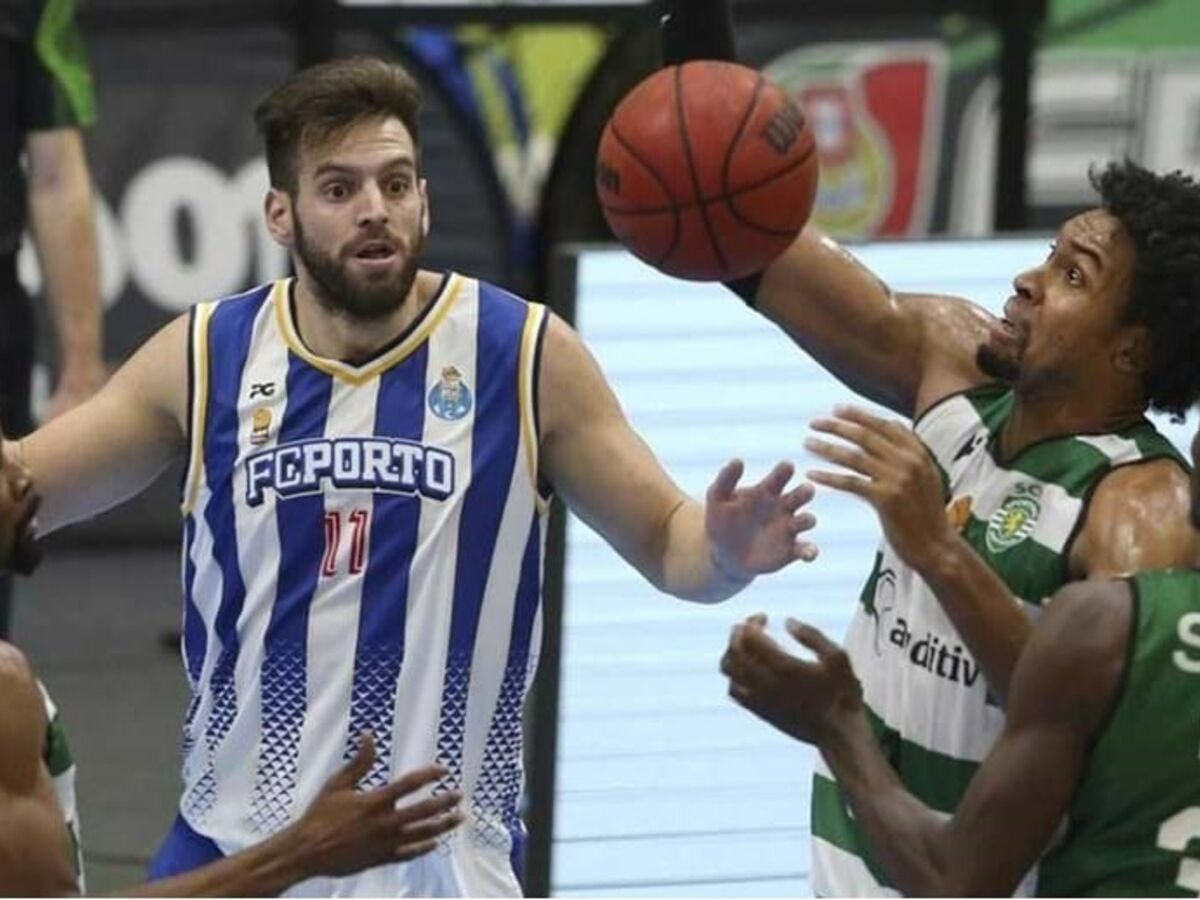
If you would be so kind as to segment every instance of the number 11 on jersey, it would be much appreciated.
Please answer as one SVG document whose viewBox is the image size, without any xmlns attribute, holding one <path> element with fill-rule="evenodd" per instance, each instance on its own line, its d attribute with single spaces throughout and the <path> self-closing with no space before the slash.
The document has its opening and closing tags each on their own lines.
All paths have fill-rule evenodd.
<svg viewBox="0 0 1200 900">
<path fill-rule="evenodd" d="M 371 512 L 365 509 L 356 509 L 344 514 L 340 511 L 325 512 L 324 521 L 325 547 L 321 570 L 322 577 L 332 577 L 339 573 L 339 557 L 343 533 L 349 534 L 349 557 L 346 568 L 347 573 L 351 575 L 361 574 L 365 566 L 366 539 Z"/>
</svg>

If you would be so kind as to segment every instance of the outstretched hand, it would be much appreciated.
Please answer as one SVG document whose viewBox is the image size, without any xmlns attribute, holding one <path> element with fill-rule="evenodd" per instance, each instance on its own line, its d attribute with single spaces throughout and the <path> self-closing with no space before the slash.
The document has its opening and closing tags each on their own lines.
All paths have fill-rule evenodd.
<svg viewBox="0 0 1200 900">
<path fill-rule="evenodd" d="M 811 561 L 817 557 L 817 544 L 798 538 L 815 526 L 816 520 L 812 513 L 802 509 L 813 497 L 814 487 L 806 481 L 785 492 L 794 471 L 792 464 L 780 462 L 758 483 L 748 487 L 737 487 L 745 467 L 741 460 L 732 460 L 720 470 L 707 492 L 705 512 L 706 529 L 712 548 L 714 563 L 721 572 L 735 580 L 748 580 L 756 575 L 777 570 L 798 559 Z"/>
<path fill-rule="evenodd" d="M 882 419 L 854 406 L 835 407 L 834 417 L 816 419 L 811 424 L 812 430 L 842 438 L 846 445 L 811 437 L 805 441 L 806 449 L 827 461 L 839 465 L 851 473 L 816 470 L 806 473 L 814 483 L 865 498 L 877 512 L 886 538 L 899 557 L 919 571 L 936 557 L 943 542 L 955 536 L 947 514 L 942 480 L 935 462 L 926 447 L 906 423 Z"/>
<path fill-rule="evenodd" d="M 457 792 L 448 792 L 404 806 L 397 806 L 399 800 L 444 777 L 446 769 L 433 765 L 410 771 L 384 786 L 365 792 L 358 790 L 357 784 L 370 770 L 375 758 L 375 744 L 370 734 L 365 733 L 354 757 L 328 780 L 314 801 L 293 827 L 312 875 L 343 876 L 386 863 L 408 861 L 436 848 L 438 838 L 461 823 L 463 817 L 457 808 L 461 795 Z"/>
<path fill-rule="evenodd" d="M 789 618 L 785 626 L 793 638 L 816 655 L 816 661 L 810 662 L 791 655 L 765 633 L 766 617 L 759 614 L 734 627 L 727 650 L 721 660 L 720 669 L 729 679 L 729 696 L 737 703 L 784 733 L 810 744 L 819 744 L 838 714 L 862 714 L 861 687 L 845 651 L 817 629 Z"/>
</svg>

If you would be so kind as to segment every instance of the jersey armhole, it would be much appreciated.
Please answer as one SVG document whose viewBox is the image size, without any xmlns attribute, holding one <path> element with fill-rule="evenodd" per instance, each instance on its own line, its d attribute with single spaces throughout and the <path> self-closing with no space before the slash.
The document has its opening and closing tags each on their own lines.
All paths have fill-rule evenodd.
<svg viewBox="0 0 1200 900">
<path fill-rule="evenodd" d="M 539 514 L 546 514 L 553 498 L 553 492 L 548 483 L 541 477 L 539 456 L 540 438 L 539 379 L 544 338 L 549 317 L 545 305 L 530 302 L 528 308 L 521 344 L 519 370 L 519 391 L 523 441 Z"/>
<path fill-rule="evenodd" d="M 208 336 L 213 307 L 212 303 L 201 303 L 192 307 L 189 314 L 187 350 L 187 397 L 185 437 L 188 447 L 181 486 L 181 512 L 186 517 L 194 510 L 203 477 L 203 455 L 209 387 L 209 369 Z"/>
</svg>

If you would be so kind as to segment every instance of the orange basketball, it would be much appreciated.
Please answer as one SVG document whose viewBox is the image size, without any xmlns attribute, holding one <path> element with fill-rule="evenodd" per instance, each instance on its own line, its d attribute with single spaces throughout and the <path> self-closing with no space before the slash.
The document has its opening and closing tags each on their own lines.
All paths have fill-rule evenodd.
<svg viewBox="0 0 1200 900">
<path fill-rule="evenodd" d="M 669 274 L 691 280 L 731 280 L 760 271 L 790 244 L 810 216 L 818 181 L 815 139 L 800 108 L 783 90 L 752 69 L 725 62 L 697 61 L 661 70 L 638 85 L 620 103 L 603 131 L 597 162 L 597 189 L 604 214 L 615 236 L 639 258 Z"/>
</svg>

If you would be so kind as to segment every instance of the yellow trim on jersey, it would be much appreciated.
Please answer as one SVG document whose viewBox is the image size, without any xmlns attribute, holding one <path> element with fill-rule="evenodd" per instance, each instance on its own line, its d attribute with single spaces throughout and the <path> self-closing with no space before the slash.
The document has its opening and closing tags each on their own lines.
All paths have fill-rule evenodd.
<svg viewBox="0 0 1200 900">
<path fill-rule="evenodd" d="M 216 305 L 213 301 L 196 305 L 189 338 L 193 363 L 190 431 L 191 441 L 187 475 L 185 479 L 186 491 L 181 513 L 188 515 L 194 509 L 199 492 L 203 470 L 203 451 L 205 435 L 207 403 L 209 387 L 209 365 L 208 344 L 209 324 Z"/>
<path fill-rule="evenodd" d="M 353 386 L 360 386 L 406 359 L 424 342 L 450 311 L 465 280 L 462 276 L 453 272 L 418 327 L 399 344 L 380 357 L 362 366 L 355 366 L 315 354 L 304 345 L 295 326 L 288 298 L 287 281 L 277 282 L 273 300 L 279 329 L 290 350 L 315 368 Z"/>
<path fill-rule="evenodd" d="M 538 465 L 538 453 L 539 447 L 534 403 L 537 387 L 534 381 L 536 345 L 541 326 L 546 314 L 546 307 L 530 301 L 521 342 L 518 373 L 518 392 L 521 426 L 537 511 L 544 515 L 550 506 L 539 490 Z"/>
</svg>

